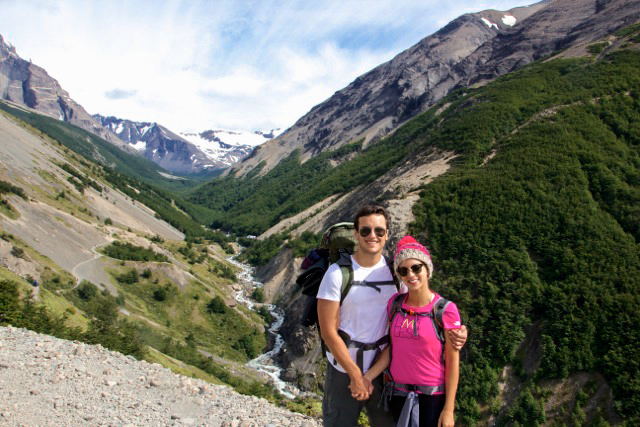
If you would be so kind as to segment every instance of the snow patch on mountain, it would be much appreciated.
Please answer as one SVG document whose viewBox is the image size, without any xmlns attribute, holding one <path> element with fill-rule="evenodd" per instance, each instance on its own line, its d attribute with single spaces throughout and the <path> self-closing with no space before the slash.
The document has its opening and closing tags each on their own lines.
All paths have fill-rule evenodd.
<svg viewBox="0 0 640 427">
<path fill-rule="evenodd" d="M 502 21 L 505 25 L 509 26 L 513 26 L 516 24 L 517 20 L 514 16 L 510 15 L 506 15 L 502 17 Z"/>
<path fill-rule="evenodd" d="M 480 19 L 489 27 L 494 27 L 495 29 L 499 29 L 498 25 L 494 23 L 483 17 L 483 18 Z"/>
</svg>

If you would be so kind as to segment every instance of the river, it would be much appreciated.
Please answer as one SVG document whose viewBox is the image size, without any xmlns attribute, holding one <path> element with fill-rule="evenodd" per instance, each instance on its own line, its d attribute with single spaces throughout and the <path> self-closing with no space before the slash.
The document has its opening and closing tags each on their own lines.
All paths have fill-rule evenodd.
<svg viewBox="0 0 640 427">
<path fill-rule="evenodd" d="M 274 357 L 281 351 L 284 344 L 284 339 L 278 332 L 284 321 L 284 312 L 273 304 L 260 304 L 265 306 L 270 312 L 274 319 L 273 323 L 268 328 L 269 333 L 275 336 L 275 342 L 273 348 L 269 351 L 248 362 L 247 365 L 254 369 L 267 375 L 272 379 L 273 384 L 280 393 L 286 397 L 292 399 L 303 394 L 300 390 L 296 388 L 293 384 L 283 381 L 280 377 L 282 370 L 275 362 Z M 248 297 L 254 289 L 263 287 L 265 285 L 254 277 L 254 268 L 236 260 L 234 255 L 227 260 L 242 270 L 237 275 L 239 283 L 242 289 L 236 292 L 234 296 L 238 302 L 253 310 L 257 303 L 252 300 Z"/>
</svg>

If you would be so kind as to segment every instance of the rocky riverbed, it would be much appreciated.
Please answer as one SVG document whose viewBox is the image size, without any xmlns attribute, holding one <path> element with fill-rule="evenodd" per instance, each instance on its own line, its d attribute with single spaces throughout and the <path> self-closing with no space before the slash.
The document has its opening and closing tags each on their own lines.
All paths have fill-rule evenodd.
<svg viewBox="0 0 640 427">
<path fill-rule="evenodd" d="M 286 410 L 257 397 L 238 394 L 229 387 L 217 385 L 175 374 L 158 364 L 151 364 L 106 349 L 100 346 L 67 341 L 19 328 L 0 327 L 0 426 L 115 426 L 120 427 L 163 426 L 264 427 L 270 426 L 313 427 L 322 425 L 319 420 Z"/>
</svg>

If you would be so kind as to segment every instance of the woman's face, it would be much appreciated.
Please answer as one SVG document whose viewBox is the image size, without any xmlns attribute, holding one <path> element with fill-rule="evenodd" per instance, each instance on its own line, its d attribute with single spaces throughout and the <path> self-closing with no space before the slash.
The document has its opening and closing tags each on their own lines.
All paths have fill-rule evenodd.
<svg viewBox="0 0 640 427">
<path fill-rule="evenodd" d="M 409 290 L 410 291 L 418 290 L 425 286 L 428 290 L 428 269 L 424 263 L 416 259 L 406 259 L 398 267 L 397 272 L 400 277 Z"/>
</svg>

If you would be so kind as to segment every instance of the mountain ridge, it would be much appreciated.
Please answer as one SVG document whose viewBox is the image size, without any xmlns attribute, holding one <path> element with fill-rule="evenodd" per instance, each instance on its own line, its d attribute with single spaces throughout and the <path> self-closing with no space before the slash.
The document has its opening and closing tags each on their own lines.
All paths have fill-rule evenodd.
<svg viewBox="0 0 640 427">
<path fill-rule="evenodd" d="M 113 134 L 105 129 L 79 104 L 73 100 L 54 78 L 50 76 L 45 69 L 21 58 L 17 53 L 16 48 L 5 43 L 4 39 L 0 34 L 0 98 L 21 105 L 56 119 L 62 120 L 89 131 L 130 153 L 135 152 L 129 149 L 127 145 Z"/>
<path fill-rule="evenodd" d="M 426 109 L 451 90 L 458 83 L 450 78 L 452 67 L 468 56 L 484 43 L 510 27 L 499 17 L 512 16 L 517 24 L 545 6 L 548 2 L 542 2 L 531 6 L 514 8 L 504 12 L 491 10 L 466 14 L 456 18 L 439 30 L 398 54 L 394 58 L 364 74 L 323 102 L 314 107 L 282 135 L 266 145 L 261 146 L 249 157 L 235 167 L 238 175 L 243 175 L 262 161 L 267 162 L 261 173 L 267 171 L 296 148 L 301 149 L 303 161 L 323 151 L 336 148 L 363 137 L 366 145 L 387 135 L 407 120 Z"/>
<path fill-rule="evenodd" d="M 265 173 L 296 149 L 300 149 L 304 161 L 326 150 L 332 150 L 363 138 L 365 146 L 391 133 L 409 118 L 424 111 L 452 90 L 485 83 L 534 61 L 572 47 L 583 46 L 575 55 L 584 55 L 588 44 L 619 28 L 632 23 L 640 18 L 640 4 L 629 0 L 551 0 L 509 10 L 505 12 L 491 10 L 463 15 L 380 66 L 359 77 L 299 119 L 289 130 L 271 142 L 258 148 L 250 156 L 234 167 L 235 176 L 244 176 L 264 160 L 265 164 L 260 173 Z M 517 16 L 515 25 L 507 26 L 501 18 L 507 15 Z M 439 47 L 445 50 L 443 54 L 434 57 Z M 466 41 L 458 47 L 459 39 Z"/>
<path fill-rule="evenodd" d="M 137 122 L 112 116 L 103 116 L 96 113 L 93 117 L 107 129 L 113 133 L 144 157 L 152 161 L 170 172 L 183 175 L 210 174 L 229 167 L 250 154 L 255 147 L 272 138 L 277 130 L 273 130 L 266 132 L 257 131 L 253 133 L 221 130 L 208 130 L 197 133 L 176 133 L 155 122 Z"/>
</svg>

